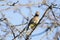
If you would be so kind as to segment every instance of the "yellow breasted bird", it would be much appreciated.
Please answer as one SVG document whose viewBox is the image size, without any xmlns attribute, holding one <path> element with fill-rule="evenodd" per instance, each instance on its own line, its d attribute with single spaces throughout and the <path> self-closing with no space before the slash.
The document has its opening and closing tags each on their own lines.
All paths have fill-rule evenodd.
<svg viewBox="0 0 60 40">
<path fill-rule="evenodd" d="M 38 24 L 39 20 L 39 15 L 40 13 L 41 12 L 37 11 L 34 16 L 30 21 L 28 25 L 28 26 L 27 30 L 32 29 Z"/>
</svg>

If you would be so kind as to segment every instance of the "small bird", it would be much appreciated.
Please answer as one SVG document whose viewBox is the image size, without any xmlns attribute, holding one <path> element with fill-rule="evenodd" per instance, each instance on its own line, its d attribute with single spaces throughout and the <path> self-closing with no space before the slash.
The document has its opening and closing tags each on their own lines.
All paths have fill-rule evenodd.
<svg viewBox="0 0 60 40">
<path fill-rule="evenodd" d="M 37 24 L 38 26 L 39 19 L 40 21 L 39 16 L 40 13 L 41 12 L 37 11 L 34 16 L 30 21 L 28 25 L 27 30 L 30 29 L 32 29 L 32 31 Z"/>
</svg>

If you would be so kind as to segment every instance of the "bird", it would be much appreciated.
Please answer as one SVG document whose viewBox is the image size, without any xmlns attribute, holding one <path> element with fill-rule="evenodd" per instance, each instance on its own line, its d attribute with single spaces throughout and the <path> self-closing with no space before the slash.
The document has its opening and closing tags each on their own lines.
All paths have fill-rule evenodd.
<svg viewBox="0 0 60 40">
<path fill-rule="evenodd" d="M 40 21 L 39 16 L 40 12 L 38 11 L 37 10 L 33 18 L 29 21 L 28 25 L 27 30 L 29 29 L 33 30 L 34 29 L 37 24 L 38 26 L 39 19 Z"/>
</svg>

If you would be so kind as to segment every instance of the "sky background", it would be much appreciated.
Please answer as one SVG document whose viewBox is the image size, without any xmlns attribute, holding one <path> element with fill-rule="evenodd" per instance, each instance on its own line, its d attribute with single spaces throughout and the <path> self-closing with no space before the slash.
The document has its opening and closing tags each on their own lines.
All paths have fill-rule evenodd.
<svg viewBox="0 0 60 40">
<path fill-rule="evenodd" d="M 13 2 L 16 2 L 19 1 L 17 4 L 21 3 L 20 4 L 28 4 L 29 3 L 29 0 L 5 0 L 5 1 L 0 1 L 0 5 L 5 4 L 5 6 L 0 6 L 0 10 L 2 10 L 2 9 L 6 9 L 6 8 L 10 7 L 10 9 L 9 10 L 4 10 L 4 11 L 2 11 L 3 14 L 5 14 L 5 17 L 8 18 L 9 22 L 14 25 L 18 25 L 21 24 L 23 21 L 26 22 L 26 21 L 21 14 L 20 15 L 18 9 L 20 9 L 24 16 L 25 15 L 26 17 L 29 17 L 29 21 L 33 16 L 30 14 L 30 11 L 29 8 L 26 7 L 26 6 L 20 6 L 20 7 L 17 7 L 16 8 L 14 6 L 8 6 L 8 5 L 6 5 L 7 3 L 12 4 Z M 59 27 L 55 28 L 54 31 L 52 33 L 48 35 L 48 38 L 46 37 L 45 38 L 42 38 L 43 36 L 46 35 L 46 32 L 40 35 L 41 32 L 43 32 L 46 28 L 42 28 L 40 26 L 37 27 L 36 30 L 35 29 L 31 36 L 32 38 L 31 40 L 39 40 L 42 39 L 42 40 L 48 40 L 48 38 L 51 40 L 53 40 L 53 38 L 56 32 L 59 31 Z M 40 19 L 44 13 L 47 8 L 46 6 L 43 6 L 39 8 L 37 6 L 31 6 L 31 10 L 33 11 L 31 12 L 32 14 L 35 15 L 35 12 L 38 11 L 40 12 Z M 6 32 L 3 32 L 1 30 L 3 30 L 3 29 L 5 30 L 6 29 L 8 32 L 10 29 L 7 29 L 6 25 L 4 23 L 1 22 L 4 26 L 0 27 L 0 36 L 2 35 L 5 35 L 6 34 Z M 5 38 L 5 40 L 12 40 L 13 37 L 11 33 L 7 35 L 7 37 Z M 31 1 L 31 3 L 38 3 L 38 2 L 41 2 L 42 0 L 30 0 Z M 55 4 L 60 4 L 60 0 L 57 0 L 54 2 Z M 47 2 L 49 6 L 54 0 L 49 0 L 49 2 Z M 16 27 L 17 29 L 22 29 L 22 28 L 25 28 L 21 26 L 19 27 L 19 26 Z M 46 22 L 51 22 L 48 19 L 46 19 Z M 56 11 L 56 13 L 59 12 L 59 10 Z M 25 40 L 23 38 L 21 40 Z M 55 11 L 55 8 L 54 11 Z M 50 30 L 48 31 L 49 32 Z M 3 36 L 2 37 L 3 38 Z M 59 6 L 59 5 L 58 5 Z M 1 14 L 0 14 L 1 15 Z M 57 14 L 58 15 L 58 14 Z M 1 17 L 0 17 L 1 18 Z M 1 38 L 1 37 L 0 37 Z M 17 40 L 18 40 L 18 39 Z"/>
</svg>

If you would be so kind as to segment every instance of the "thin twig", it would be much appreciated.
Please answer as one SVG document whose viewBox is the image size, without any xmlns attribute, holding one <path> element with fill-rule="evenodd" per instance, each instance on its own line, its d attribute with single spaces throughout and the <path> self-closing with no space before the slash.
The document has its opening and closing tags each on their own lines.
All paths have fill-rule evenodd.
<svg viewBox="0 0 60 40">
<path fill-rule="evenodd" d="M 39 25 L 41 21 L 44 17 L 46 13 L 50 8 L 52 5 L 48 7 L 41 18 L 39 21 L 38 25 L 35 26 L 35 27 L 31 32 L 29 35 L 27 35 L 25 40 L 29 40 L 29 38 L 32 33 L 36 28 L 36 26 L 38 26 Z"/>
</svg>

